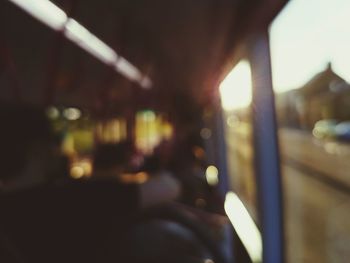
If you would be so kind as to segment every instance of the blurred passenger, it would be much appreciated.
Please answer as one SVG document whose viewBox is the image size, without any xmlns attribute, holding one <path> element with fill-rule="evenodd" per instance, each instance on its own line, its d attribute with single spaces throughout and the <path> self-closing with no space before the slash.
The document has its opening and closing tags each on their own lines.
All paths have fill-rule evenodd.
<svg viewBox="0 0 350 263">
<path fill-rule="evenodd" d="M 209 185 L 206 179 L 205 173 L 208 166 L 202 144 L 203 143 L 198 131 L 192 127 L 181 129 L 181 126 L 173 144 L 172 154 L 170 158 L 168 156 L 166 165 L 171 172 L 176 175 L 176 178 L 181 182 L 182 190 L 180 201 L 185 204 L 212 213 L 225 214 L 224 209 L 224 202 L 217 189 L 215 186 Z"/>
<path fill-rule="evenodd" d="M 118 175 L 122 173 L 128 167 L 128 163 L 131 157 L 132 152 L 131 147 L 132 147 L 131 143 L 127 142 L 123 142 L 116 144 L 102 144 L 98 145 L 94 151 L 93 160 L 93 168 L 94 166 L 93 178 L 100 179 L 112 179 L 110 178 L 118 179 Z"/>
<path fill-rule="evenodd" d="M 109 144 L 99 145 L 96 150 L 94 156 L 94 169 L 93 178 L 106 180 L 110 179 L 114 179 L 122 183 L 126 184 L 125 176 L 134 177 L 135 180 L 128 180 L 129 184 L 132 182 L 137 186 L 139 194 L 139 203 L 141 208 L 145 208 L 150 206 L 173 201 L 179 196 L 181 191 L 179 183 L 170 173 L 163 170 L 151 169 L 146 170 L 147 174 L 143 173 L 126 174 L 133 168 L 130 168 L 130 162 L 132 158 L 133 151 L 131 142 L 123 142 L 116 144 Z M 137 176 L 143 175 L 141 178 Z"/>
<path fill-rule="evenodd" d="M 53 136 L 50 130 L 50 126 L 43 112 L 38 109 L 30 107 L 5 105 L 3 103 L 0 107 L 0 120 L 2 124 L 0 131 L 0 143 L 1 147 L 0 152 L 0 181 L 2 186 L 2 190 L 7 192 L 9 191 L 28 188 L 38 184 L 46 183 L 50 180 L 47 176 L 53 172 L 55 168 L 54 149 L 55 145 Z"/>
<path fill-rule="evenodd" d="M 170 196 L 161 189 L 173 189 L 174 184 L 167 188 L 168 180 L 164 178 L 156 182 L 151 182 L 142 186 L 130 184 L 122 184 L 116 180 L 74 180 L 58 183 L 52 183 L 51 175 L 57 172 L 55 149 L 55 140 L 51 132 L 50 126 L 43 111 L 28 106 L 13 106 L 1 104 L 0 109 L 0 118 L 2 125 L 0 132 L 0 180 L 1 184 L 0 197 L 1 216 L 0 221 L 0 234 L 1 240 L 7 240 L 5 245 L 15 248 L 16 257 L 23 258 L 25 262 L 100 262 L 100 257 L 106 250 L 114 251 L 128 227 L 132 222 L 132 218 L 139 212 L 139 208 L 155 203 L 156 198 Z M 102 165 L 109 165 L 110 159 L 106 159 Z M 5 262 L 0 254 L 0 262 Z M 119 164 L 124 160 L 120 159 Z"/>
</svg>

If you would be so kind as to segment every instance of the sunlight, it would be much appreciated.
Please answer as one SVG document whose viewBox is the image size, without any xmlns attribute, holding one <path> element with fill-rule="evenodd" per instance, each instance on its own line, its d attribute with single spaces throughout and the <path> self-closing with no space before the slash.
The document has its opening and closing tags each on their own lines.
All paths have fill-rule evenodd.
<svg viewBox="0 0 350 263">
<path fill-rule="evenodd" d="M 231 223 L 245 247 L 249 255 L 254 263 L 262 261 L 262 237 L 260 232 L 256 225 L 250 216 L 249 213 L 242 202 L 236 194 L 232 192 L 228 192 L 226 196 L 225 203 L 225 210 L 229 218 Z"/>
<path fill-rule="evenodd" d="M 350 1 L 346 0 L 292 0 L 273 22 L 270 30 L 273 82 L 275 91 L 280 92 L 286 91 L 292 89 L 299 88 L 307 82 L 316 74 L 326 69 L 328 63 L 332 62 L 332 67 L 336 73 L 349 82 L 350 82 L 350 66 L 349 68 L 350 54 L 348 51 L 350 43 L 350 16 L 348 15 L 350 6 Z M 317 9 L 317 15 L 314 14 Z"/>
<path fill-rule="evenodd" d="M 222 103 L 222 107 L 226 110 L 231 110 L 246 107 L 250 104 L 252 95 L 252 88 L 251 71 L 249 63 L 247 61 L 243 60 L 236 65 L 233 69 L 226 77 L 222 82 L 220 86 L 220 94 Z"/>
</svg>

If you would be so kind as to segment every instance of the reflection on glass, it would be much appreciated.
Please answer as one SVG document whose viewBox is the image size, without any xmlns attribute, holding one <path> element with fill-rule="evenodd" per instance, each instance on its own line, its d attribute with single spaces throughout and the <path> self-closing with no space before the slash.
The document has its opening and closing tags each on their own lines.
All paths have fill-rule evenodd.
<svg viewBox="0 0 350 263">
<path fill-rule="evenodd" d="M 112 119 L 107 121 L 101 122 L 97 124 L 95 130 L 96 136 L 98 141 L 105 144 L 112 143 L 117 143 L 127 139 L 127 129 L 126 120 L 124 119 L 119 119 L 115 118 L 117 119 Z"/>
<path fill-rule="evenodd" d="M 63 110 L 63 116 L 68 120 L 78 120 L 81 116 L 81 111 L 79 109 L 75 108 L 68 108 Z"/>
<path fill-rule="evenodd" d="M 59 118 L 60 114 L 59 110 L 55 107 L 49 107 L 46 111 L 46 113 L 49 119 L 54 120 Z"/>
<path fill-rule="evenodd" d="M 74 179 L 78 179 L 91 176 L 92 172 L 92 163 L 91 159 L 87 158 L 76 158 L 71 161 L 70 176 Z"/>
<path fill-rule="evenodd" d="M 167 140 L 172 137 L 173 129 L 170 123 L 163 119 L 163 117 L 150 110 L 145 110 L 137 113 L 135 122 L 135 140 L 136 148 L 142 153 L 147 155 L 152 154 L 155 147 L 159 145 L 162 140 Z"/>
<path fill-rule="evenodd" d="M 274 88 L 276 92 L 276 103 L 282 159 L 283 180 L 286 219 L 287 255 L 288 262 L 346 262 L 350 255 L 350 225 L 346 219 L 350 217 L 350 181 L 349 176 L 350 140 L 350 51 L 350 15 L 349 17 L 350 4 L 349 0 L 292 0 L 272 25 L 271 30 L 271 45 Z"/>
<path fill-rule="evenodd" d="M 205 174 L 206 175 L 206 179 L 208 183 L 208 184 L 213 186 L 217 185 L 219 181 L 219 176 L 218 178 L 219 173 L 218 169 L 214 166 L 210 165 L 212 166 L 207 167 Z"/>
<path fill-rule="evenodd" d="M 211 130 L 208 128 L 202 128 L 200 132 L 200 136 L 205 140 L 211 139 L 210 138 L 212 134 Z"/>
</svg>

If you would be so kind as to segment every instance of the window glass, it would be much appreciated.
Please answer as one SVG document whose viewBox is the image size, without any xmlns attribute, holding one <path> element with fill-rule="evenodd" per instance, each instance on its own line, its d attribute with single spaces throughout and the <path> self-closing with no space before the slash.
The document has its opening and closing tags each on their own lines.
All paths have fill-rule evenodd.
<svg viewBox="0 0 350 263">
<path fill-rule="evenodd" d="M 252 94 L 251 68 L 248 61 L 242 60 L 236 65 L 223 81 L 220 86 L 220 92 L 224 116 L 226 135 L 225 134 L 227 149 L 228 168 L 230 178 L 231 188 L 238 196 L 241 200 L 253 219 L 257 222 L 256 191 L 256 187 L 255 174 L 253 160 L 252 133 L 251 113 L 250 108 Z"/>
<path fill-rule="evenodd" d="M 349 177 L 350 137 L 350 26 L 350 2 L 346 0 L 292 0 L 273 23 L 270 30 L 272 61 L 273 81 L 276 94 L 276 103 L 282 159 L 285 223 L 288 262 L 346 262 L 350 256 L 350 224 L 348 219 L 350 215 L 350 181 Z"/>
</svg>

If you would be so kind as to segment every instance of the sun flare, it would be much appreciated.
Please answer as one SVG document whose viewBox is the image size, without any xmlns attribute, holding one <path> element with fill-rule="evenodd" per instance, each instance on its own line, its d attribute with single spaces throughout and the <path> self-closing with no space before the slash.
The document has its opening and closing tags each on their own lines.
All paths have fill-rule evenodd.
<svg viewBox="0 0 350 263">
<path fill-rule="evenodd" d="M 220 85 L 220 94 L 222 103 L 222 107 L 226 110 L 231 110 L 246 107 L 250 104 L 252 96 L 252 88 L 251 71 L 249 63 L 244 60 L 239 62 L 225 78 Z"/>
</svg>

